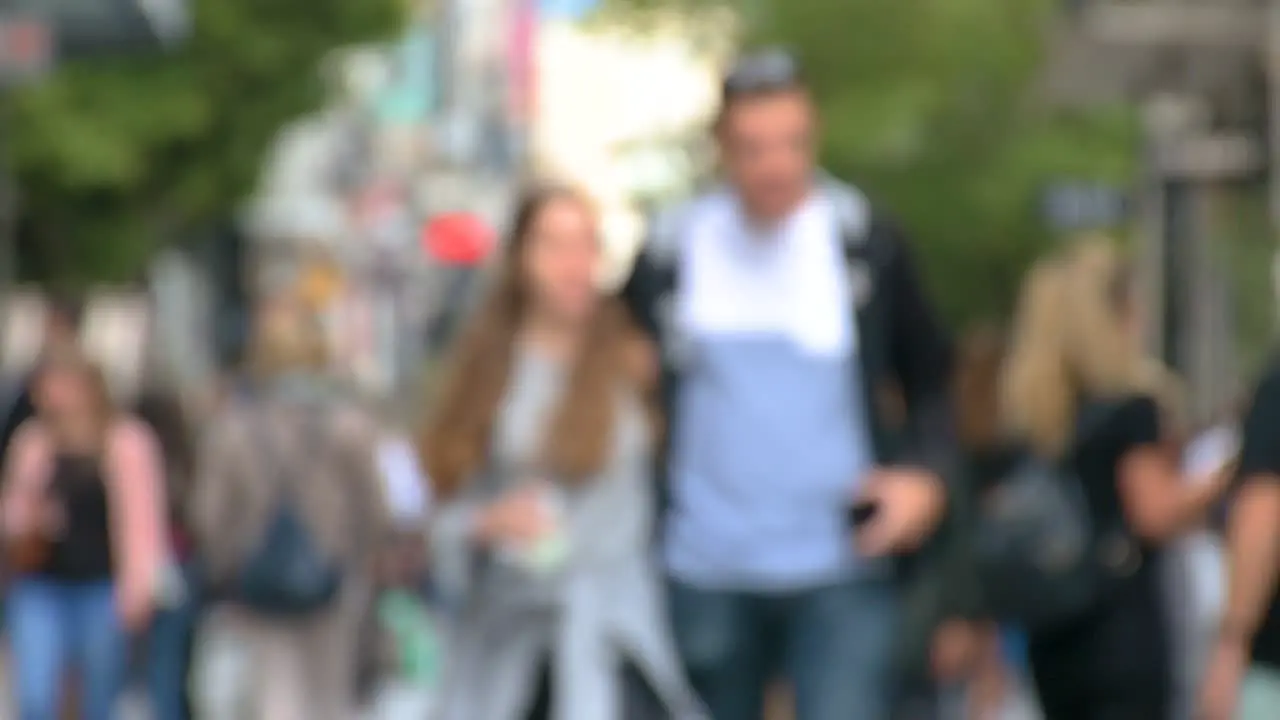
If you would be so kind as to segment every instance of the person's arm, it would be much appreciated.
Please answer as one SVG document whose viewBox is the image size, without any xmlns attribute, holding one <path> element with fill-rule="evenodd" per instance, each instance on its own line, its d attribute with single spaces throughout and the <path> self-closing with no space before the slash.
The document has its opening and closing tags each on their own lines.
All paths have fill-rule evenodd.
<svg viewBox="0 0 1280 720">
<path fill-rule="evenodd" d="M 1143 398 L 1131 402 L 1120 410 L 1122 416 L 1117 418 L 1117 425 L 1124 433 L 1123 441 L 1128 449 L 1121 456 L 1118 481 L 1118 489 L 1126 519 L 1138 536 L 1157 543 L 1173 538 L 1203 521 L 1210 506 L 1222 493 L 1226 480 L 1226 468 L 1218 476 L 1205 481 L 1187 482 L 1162 439 L 1158 407 L 1153 399 Z"/>
<path fill-rule="evenodd" d="M 163 476 L 163 461 L 158 442 L 149 427 L 135 418 L 118 421 L 110 432 L 105 459 L 113 532 L 112 540 L 117 564 L 117 584 L 122 612 L 128 625 L 135 629 L 145 622 L 158 591 L 164 566 L 168 559 L 168 512 Z"/>
<path fill-rule="evenodd" d="M 958 452 L 955 437 L 951 397 L 952 350 L 950 342 L 926 296 L 917 268 L 906 239 L 894 228 L 881 224 L 879 231 L 887 245 L 888 259 L 885 265 L 883 278 L 889 298 L 891 321 L 890 355 L 893 371 L 899 382 L 907 411 L 907 436 L 902 463 L 929 471 L 944 483 L 955 483 L 957 476 Z"/>
<path fill-rule="evenodd" d="M 1280 430 L 1280 373 L 1274 373 L 1260 385 L 1244 425 L 1239 474 L 1243 484 L 1233 502 L 1228 524 L 1228 552 L 1227 563 L 1229 580 L 1223 616 L 1223 633 L 1247 644 L 1253 639 L 1277 587 L 1277 577 L 1280 572 L 1280 445 L 1275 439 Z"/>
<path fill-rule="evenodd" d="M 48 473 L 49 452 L 48 439 L 39 425 L 30 420 L 15 432 L 6 460 L 4 471 L 3 493 L 0 497 L 4 535 L 10 538 L 26 536 L 39 528 L 42 500 Z"/>
<path fill-rule="evenodd" d="M 971 489 L 961 473 L 952 404 L 952 349 L 949 339 L 927 297 L 907 237 L 878 217 L 872 230 L 886 245 L 887 258 L 882 277 L 890 311 L 890 362 L 906 409 L 904 441 L 897 464 L 922 471 L 939 485 L 944 497 L 928 551 L 916 557 L 917 571 L 904 597 L 905 626 L 912 650 L 904 651 L 908 657 L 928 650 L 935 626 L 944 621 L 970 617 L 980 609 L 981 596 L 969 546 L 973 521 Z M 925 659 L 921 657 L 909 662 L 913 667 Z"/>
<path fill-rule="evenodd" d="M 429 525 L 429 540 L 433 576 L 442 592 L 454 600 L 460 600 L 469 594 L 476 566 L 484 560 L 485 545 L 481 542 L 481 524 L 485 506 L 484 499 L 473 489 L 474 483 L 458 496 L 436 504 Z"/>
<path fill-rule="evenodd" d="M 490 549 L 535 544 L 545 539 L 558 526 L 553 512 L 548 512 L 546 489 L 538 483 L 524 483 L 492 496 L 486 491 L 480 477 L 470 482 L 455 496 L 437 506 L 431 522 L 430 539 L 433 566 L 440 587 L 452 600 L 461 601 L 470 593 L 476 570 L 488 560 Z"/>
</svg>

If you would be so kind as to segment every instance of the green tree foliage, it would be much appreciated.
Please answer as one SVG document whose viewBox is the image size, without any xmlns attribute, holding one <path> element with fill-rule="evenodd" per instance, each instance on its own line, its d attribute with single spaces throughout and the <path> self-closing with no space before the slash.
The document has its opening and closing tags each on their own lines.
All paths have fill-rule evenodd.
<svg viewBox="0 0 1280 720">
<path fill-rule="evenodd" d="M 1007 313 L 1025 265 L 1054 241 L 1041 219 L 1040 202 L 1045 186 L 1055 180 L 1087 180 L 1125 185 L 1133 171 L 1135 120 L 1125 107 L 1067 111 L 1051 109 L 1041 98 L 1039 83 L 1046 60 L 1043 42 L 1057 7 L 1049 0 L 744 0 L 739 6 L 748 22 L 747 44 L 783 44 L 799 53 L 822 112 L 824 164 L 837 174 L 862 186 L 913 232 L 934 294 L 951 320 L 960 323 Z M 689 0 L 616 0 L 605 9 L 611 21 L 642 24 L 648 11 L 690 8 Z"/>
<path fill-rule="evenodd" d="M 235 211 L 238 201 L 251 190 L 269 143 L 283 124 L 320 105 L 323 90 L 319 72 L 323 56 L 337 47 L 390 34 L 405 8 L 402 0 L 193 0 L 196 30 L 187 44 L 171 54 L 104 58 L 66 63 L 49 79 L 13 97 L 11 149 L 20 184 L 29 253 L 35 255 L 37 279 L 71 283 L 134 278 L 158 244 Z"/>
</svg>

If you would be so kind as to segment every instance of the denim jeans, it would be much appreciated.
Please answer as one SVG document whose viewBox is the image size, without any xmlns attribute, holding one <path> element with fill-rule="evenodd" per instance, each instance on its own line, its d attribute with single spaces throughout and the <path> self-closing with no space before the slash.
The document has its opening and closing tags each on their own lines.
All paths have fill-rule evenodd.
<svg viewBox="0 0 1280 720">
<path fill-rule="evenodd" d="M 7 615 L 16 688 L 15 692 L 20 720 L 58 720 L 64 680 L 69 669 L 74 668 L 78 673 L 83 720 L 111 720 L 127 679 L 128 643 L 115 606 L 113 585 L 108 581 L 77 583 L 35 578 L 23 578 L 14 583 L 9 592 Z"/>
<path fill-rule="evenodd" d="M 201 588 L 192 563 L 182 568 L 186 589 L 186 597 L 181 604 L 160 611 L 153 621 L 147 640 L 146 679 L 154 720 L 188 720 L 191 716 L 188 700 L 188 682 L 193 650 L 193 642 L 200 611 Z"/>
<path fill-rule="evenodd" d="M 887 578 L 853 580 L 808 590 L 785 593 L 750 593 L 699 589 L 674 581 L 669 584 L 671 619 L 679 653 L 690 678 L 714 720 L 739 720 L 762 717 L 765 688 L 779 674 L 790 680 L 795 694 L 796 720 L 888 720 L 895 694 L 892 657 L 896 615 L 896 592 Z"/>
<path fill-rule="evenodd" d="M 955 686 L 940 686 L 932 684 L 926 687 L 904 689 L 896 701 L 892 717 L 896 720 L 963 720 L 967 715 L 967 698 L 966 689 L 963 685 Z"/>
</svg>

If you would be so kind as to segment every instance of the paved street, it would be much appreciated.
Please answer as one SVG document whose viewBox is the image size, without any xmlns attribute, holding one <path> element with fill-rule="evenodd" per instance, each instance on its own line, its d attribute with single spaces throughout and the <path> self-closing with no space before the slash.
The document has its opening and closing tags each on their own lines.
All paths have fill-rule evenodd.
<svg viewBox="0 0 1280 720">
<path fill-rule="evenodd" d="M 387 686 L 377 694 L 371 705 L 359 720 L 421 720 L 428 715 L 429 704 L 419 694 L 392 686 Z M 1022 691 L 1017 697 L 1013 697 L 1000 716 L 987 720 L 1039 720 L 1039 715 L 1028 693 Z M 7 659 L 0 652 L 0 720 L 17 720 L 13 707 L 8 680 Z M 152 720 L 145 701 L 139 694 L 133 693 L 125 699 L 119 716 L 120 720 Z M 966 720 L 956 713 L 945 720 Z M 237 717 L 229 717 L 225 720 L 244 720 Z M 216 717 L 207 720 L 222 720 Z"/>
<path fill-rule="evenodd" d="M 392 686 L 387 686 L 375 696 L 373 701 L 360 720 L 421 720 L 428 715 L 429 705 L 420 694 Z M 0 720 L 17 720 L 9 680 L 6 656 L 0 652 Z M 120 720 L 151 720 L 151 715 L 145 699 L 138 692 L 133 692 L 124 699 L 118 716 Z M 245 720 L 242 718 L 227 718 L 227 720 Z M 207 720 L 220 720 L 215 717 Z"/>
</svg>

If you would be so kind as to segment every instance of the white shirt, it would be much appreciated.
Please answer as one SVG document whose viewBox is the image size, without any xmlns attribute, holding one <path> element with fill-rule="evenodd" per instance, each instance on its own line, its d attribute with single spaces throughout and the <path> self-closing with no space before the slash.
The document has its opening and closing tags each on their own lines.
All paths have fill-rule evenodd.
<svg viewBox="0 0 1280 720">
<path fill-rule="evenodd" d="M 377 463 L 384 482 L 384 489 L 391 514 L 396 524 L 406 526 L 419 524 L 425 521 L 431 505 L 430 487 L 418 461 L 417 455 L 411 444 L 404 437 L 394 436 L 380 442 L 377 449 Z"/>
</svg>

